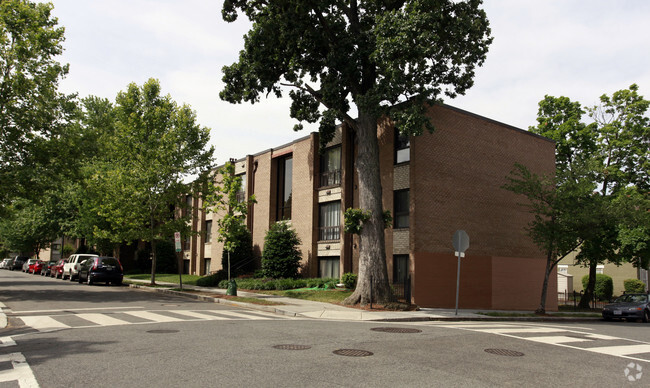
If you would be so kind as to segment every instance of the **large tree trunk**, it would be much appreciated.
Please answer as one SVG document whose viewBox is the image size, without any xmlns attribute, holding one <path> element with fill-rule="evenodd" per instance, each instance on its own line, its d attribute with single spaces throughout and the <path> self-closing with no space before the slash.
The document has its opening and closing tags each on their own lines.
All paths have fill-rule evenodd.
<svg viewBox="0 0 650 388">
<path fill-rule="evenodd" d="M 596 276 L 597 262 L 591 260 L 589 268 L 589 277 L 588 284 L 583 295 L 582 296 L 578 307 L 583 308 L 590 308 L 590 303 L 593 299 L 596 280 Z"/>
<path fill-rule="evenodd" d="M 359 205 L 362 210 L 368 210 L 372 213 L 370 219 L 364 223 L 359 238 L 359 271 L 356 288 L 353 294 L 344 301 L 345 304 L 358 304 L 365 305 L 372 302 L 382 304 L 394 301 L 387 274 L 382 200 L 382 191 L 379 167 L 379 147 L 377 137 L 377 119 L 371 115 L 360 111 L 357 123 L 357 152 L 356 167 L 358 176 L 359 200 Z"/>
</svg>

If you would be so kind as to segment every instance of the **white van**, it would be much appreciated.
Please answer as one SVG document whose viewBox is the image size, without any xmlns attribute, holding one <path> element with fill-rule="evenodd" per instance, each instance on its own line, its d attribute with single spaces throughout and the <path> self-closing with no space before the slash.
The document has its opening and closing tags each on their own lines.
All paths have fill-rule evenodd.
<svg viewBox="0 0 650 388">
<path fill-rule="evenodd" d="M 72 254 L 66 261 L 63 268 L 62 280 L 67 278 L 71 281 L 77 280 L 78 275 L 79 267 L 82 262 L 90 258 L 99 257 L 95 254 Z"/>
</svg>

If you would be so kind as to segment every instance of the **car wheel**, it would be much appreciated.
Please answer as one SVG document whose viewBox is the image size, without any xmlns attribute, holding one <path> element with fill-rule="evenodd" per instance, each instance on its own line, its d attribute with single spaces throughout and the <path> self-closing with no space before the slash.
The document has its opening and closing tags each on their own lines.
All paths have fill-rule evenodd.
<svg viewBox="0 0 650 388">
<path fill-rule="evenodd" d="M 74 278 L 72 272 L 70 271 L 69 275 L 69 279 L 71 282 L 75 280 L 77 278 Z"/>
<path fill-rule="evenodd" d="M 650 322 L 650 310 L 645 309 L 643 317 L 643 322 L 646 323 Z"/>
<path fill-rule="evenodd" d="M 90 273 L 87 276 L 87 281 L 86 281 L 88 285 L 92 285 L 93 283 L 93 282 L 91 278 Z"/>
</svg>

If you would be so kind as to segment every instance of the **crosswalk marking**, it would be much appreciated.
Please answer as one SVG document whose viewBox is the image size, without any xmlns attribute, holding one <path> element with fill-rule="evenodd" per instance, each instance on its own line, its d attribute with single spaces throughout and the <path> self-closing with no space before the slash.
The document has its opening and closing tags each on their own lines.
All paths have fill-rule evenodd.
<svg viewBox="0 0 650 388">
<path fill-rule="evenodd" d="M 188 316 L 194 318 L 206 320 L 224 320 L 228 318 L 211 315 L 196 312 L 187 310 L 176 310 L 172 313 L 176 314 Z"/>
<path fill-rule="evenodd" d="M 17 382 L 20 388 L 38 388 L 39 385 L 31 369 L 24 356 L 20 353 L 13 353 L 5 355 L 0 355 L 0 362 L 10 362 L 13 368 L 11 369 L 0 371 L 0 383 L 15 381 Z"/>
<path fill-rule="evenodd" d="M 235 317 L 249 319 L 264 320 L 268 320 L 273 318 L 268 317 L 264 317 L 255 315 L 253 316 L 227 310 L 220 310 L 214 312 L 221 315 L 223 315 Z"/>
<path fill-rule="evenodd" d="M 577 342 L 585 342 L 592 341 L 592 339 L 584 338 L 580 338 L 565 336 L 541 336 L 539 337 L 526 337 L 527 340 L 543 343 L 552 344 L 561 344 Z"/>
<path fill-rule="evenodd" d="M 182 319 L 177 318 L 156 313 L 148 311 L 129 311 L 123 313 L 145 319 L 161 323 L 166 322 L 175 322 L 182 321 Z"/>
<path fill-rule="evenodd" d="M 590 351 L 605 354 L 619 356 L 623 356 L 636 354 L 643 353 L 650 353 L 650 344 L 638 344 L 634 345 L 614 346 L 597 347 L 585 349 Z"/>
<path fill-rule="evenodd" d="M 4 347 L 15 346 L 16 344 L 14 340 L 10 337 L 0 337 L 0 347 Z"/>
<path fill-rule="evenodd" d="M 70 326 L 62 323 L 56 320 L 49 316 L 27 316 L 25 317 L 19 317 L 26 325 L 31 327 L 40 331 L 47 331 L 56 329 L 60 329 L 69 328 Z"/>
<path fill-rule="evenodd" d="M 76 316 L 83 319 L 102 326 L 121 325 L 128 324 L 129 322 L 112 317 L 108 315 L 96 313 L 83 313 L 81 314 L 76 314 Z"/>
<path fill-rule="evenodd" d="M 145 322 L 132 322 L 114 317 L 116 313 L 84 313 L 74 314 L 27 316 L 19 317 L 25 325 L 42 332 L 71 328 L 86 328 L 100 326 L 161 323 L 204 320 L 209 321 L 241 319 L 250 320 L 290 319 L 286 317 L 258 312 L 254 313 L 237 312 L 228 310 L 202 310 L 198 311 L 182 310 L 155 310 L 153 311 L 125 311 L 119 312 L 123 319 L 125 315 L 142 319 Z M 0 347 L 10 346 L 11 337 L 0 338 Z M 64 318 L 72 316 L 87 322 L 79 324 L 78 320 L 73 324 Z M 66 323 L 60 322 L 57 318 L 62 318 Z M 177 316 L 165 315 L 167 313 Z"/>
<path fill-rule="evenodd" d="M 640 341 L 607 335 L 588 332 L 589 328 L 583 328 L 575 326 L 568 326 L 546 325 L 530 323 L 488 322 L 430 322 L 423 325 L 459 329 L 469 331 L 493 334 L 513 338 L 562 347 L 582 351 L 586 351 L 619 357 L 631 360 L 650 362 L 650 342 Z"/>
</svg>

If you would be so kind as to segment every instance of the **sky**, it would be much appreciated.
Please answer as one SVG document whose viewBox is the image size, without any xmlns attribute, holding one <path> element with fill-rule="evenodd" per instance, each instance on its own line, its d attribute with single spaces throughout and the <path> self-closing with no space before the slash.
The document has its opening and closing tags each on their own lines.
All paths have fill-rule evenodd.
<svg viewBox="0 0 650 388">
<path fill-rule="evenodd" d="M 230 104 L 219 99 L 218 94 L 223 87 L 221 68 L 237 60 L 239 51 L 243 48 L 243 36 L 251 25 L 243 18 L 234 23 L 226 23 L 221 18 L 221 0 L 52 0 L 54 15 L 65 29 L 64 53 L 59 60 L 70 65 L 70 72 L 61 83 L 61 91 L 82 96 L 94 95 L 111 100 L 131 82 L 141 85 L 151 77 L 160 80 L 163 94 L 168 94 L 179 104 L 186 103 L 196 111 L 198 124 L 211 129 L 211 143 L 215 148 L 216 164 L 279 146 L 317 130 L 317 125 L 306 125 L 303 131 L 296 133 L 292 129 L 296 122 L 289 117 L 290 99 L 270 97 L 255 104 Z M 483 66 L 477 69 L 473 87 L 455 99 L 446 99 L 444 103 L 523 129 L 535 125 L 539 101 L 546 95 L 565 96 L 586 106 L 596 106 L 600 96 L 637 84 L 641 95 L 650 99 L 650 0 L 485 0 L 483 5 L 488 17 L 494 39 Z"/>
</svg>

